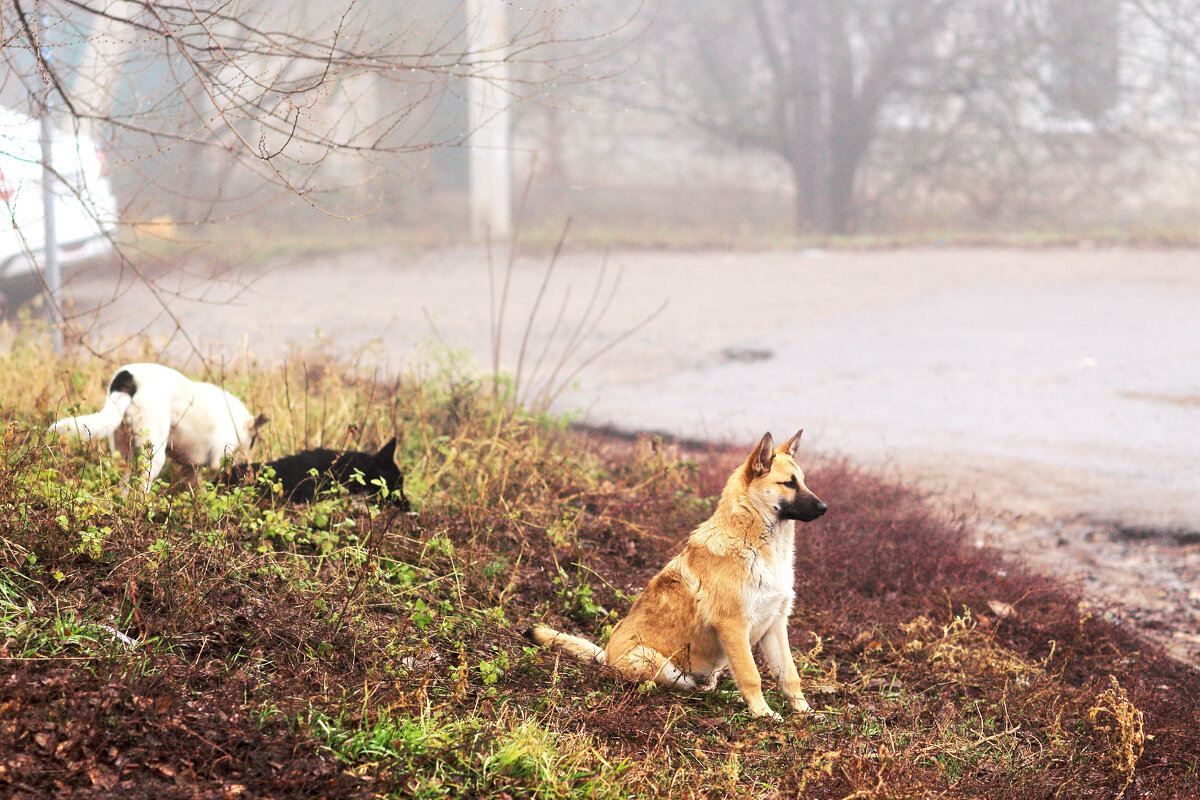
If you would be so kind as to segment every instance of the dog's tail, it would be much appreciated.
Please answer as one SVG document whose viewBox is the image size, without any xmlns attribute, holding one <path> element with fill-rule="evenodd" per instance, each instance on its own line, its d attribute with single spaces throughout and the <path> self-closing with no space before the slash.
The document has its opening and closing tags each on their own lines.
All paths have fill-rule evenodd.
<svg viewBox="0 0 1200 800">
<path fill-rule="evenodd" d="M 138 388 L 131 374 L 126 370 L 121 370 L 112 380 L 109 387 L 109 394 L 104 406 L 100 411 L 89 415 L 65 418 L 57 421 L 47 428 L 50 432 L 71 434 L 87 440 L 111 435 L 122 423 L 126 412 Z"/>
<path fill-rule="evenodd" d="M 605 651 L 597 645 L 583 638 L 563 633 L 542 625 L 536 625 L 524 631 L 524 636 L 537 645 L 561 652 L 577 660 L 589 663 L 605 664 Z"/>
</svg>

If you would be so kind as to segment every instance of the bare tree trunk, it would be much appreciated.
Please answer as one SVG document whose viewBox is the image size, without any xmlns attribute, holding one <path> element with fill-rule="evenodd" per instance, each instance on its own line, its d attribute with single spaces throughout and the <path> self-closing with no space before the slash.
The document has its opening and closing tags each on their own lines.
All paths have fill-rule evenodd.
<svg viewBox="0 0 1200 800">
<path fill-rule="evenodd" d="M 827 138 L 822 97 L 823 64 L 821 59 L 823 32 L 822 8 L 820 3 L 802 4 L 798 11 L 799 17 L 792 29 L 794 33 L 789 46 L 807 55 L 804 59 L 794 60 L 796 76 L 795 97 L 791 103 L 794 110 L 791 129 L 793 175 L 796 182 L 796 223 L 798 232 L 818 227 L 824 203 L 824 179 L 826 156 L 825 143 Z"/>
<path fill-rule="evenodd" d="M 843 11 L 829 23 L 827 32 L 829 69 L 830 121 L 828 130 L 829 164 L 825 176 L 824 194 L 827 202 L 820 229 L 825 233 L 844 234 L 852 229 L 856 213 L 854 189 L 856 175 L 871 138 L 870 121 L 864 118 L 861 101 L 856 92 L 850 44 Z"/>
<path fill-rule="evenodd" d="M 827 175 L 825 193 L 827 204 L 825 217 L 821 221 L 821 232 L 831 234 L 845 234 L 853 231 L 857 214 L 857 207 L 854 194 L 854 186 L 859 165 L 861 159 L 852 152 L 853 144 L 841 138 L 833 142 L 833 156 L 830 169 Z"/>
</svg>

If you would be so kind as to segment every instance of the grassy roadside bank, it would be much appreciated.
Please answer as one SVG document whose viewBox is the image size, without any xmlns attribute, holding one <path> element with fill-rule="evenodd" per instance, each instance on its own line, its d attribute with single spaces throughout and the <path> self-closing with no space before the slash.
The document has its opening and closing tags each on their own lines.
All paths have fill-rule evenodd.
<svg viewBox="0 0 1200 800">
<path fill-rule="evenodd" d="M 1148 223 L 1141 227 L 1121 226 L 1090 227 L 1081 229 L 1025 228 L 981 231 L 977 228 L 936 227 L 840 235 L 797 234 L 782 230 L 728 230 L 726 226 L 674 227 L 623 221 L 619 223 L 573 221 L 566 249 L 667 249 L 681 251 L 712 250 L 794 250 L 815 249 L 868 251 L 926 247 L 1039 249 L 1050 248 L 1196 248 L 1200 238 L 1191 219 L 1176 222 Z M 133 225 L 119 238 L 123 255 L 144 269 L 171 268 L 184 263 L 205 263 L 219 270 L 237 267 L 252 267 L 331 256 L 359 250 L 385 249 L 410 252 L 466 246 L 458 230 L 424 226 L 418 229 L 384 225 L 366 227 L 343 220 L 328 220 L 268 227 L 246 224 L 214 224 L 195 228 L 166 221 Z M 549 254 L 559 246 L 565 231 L 561 218 L 527 223 L 516 232 L 519 252 Z"/>
<path fill-rule="evenodd" d="M 177 480 L 148 497 L 124 493 L 120 464 L 100 448 L 44 439 L 40 430 L 59 413 L 96 407 L 113 363 L 55 357 L 36 341 L 17 338 L 0 367 L 0 401 L 5 427 L 0 459 L 0 788 L 13 797 L 718 797 L 908 798 L 1181 797 L 1200 794 L 1200 677 L 1142 645 L 1067 590 L 967 544 L 962 524 L 934 514 L 918 494 L 840 462 L 813 461 L 808 482 L 832 508 L 823 520 L 800 528 L 792 641 L 815 715 L 769 724 L 745 716 L 729 679 L 711 696 L 668 695 L 617 683 L 607 674 L 531 648 L 516 633 L 536 617 L 601 640 L 637 591 L 711 510 L 721 484 L 750 447 L 687 446 L 567 428 L 562 421 L 523 413 L 453 368 L 428 368 L 395 380 L 312 352 L 279 365 L 235 364 L 216 375 L 253 410 L 272 416 L 258 453 L 269 458 L 305 446 L 371 446 L 397 433 L 413 515 L 380 512 L 335 495 L 309 507 L 276 507 Z"/>
</svg>

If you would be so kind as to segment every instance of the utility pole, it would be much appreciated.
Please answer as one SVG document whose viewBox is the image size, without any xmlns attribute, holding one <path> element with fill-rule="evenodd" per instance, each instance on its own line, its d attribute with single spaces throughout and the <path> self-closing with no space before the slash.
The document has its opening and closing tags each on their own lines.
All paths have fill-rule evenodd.
<svg viewBox="0 0 1200 800">
<path fill-rule="evenodd" d="M 472 75 L 468 80 L 468 132 L 471 235 L 476 240 L 508 240 L 512 233 L 510 113 L 509 100 L 505 88 L 508 79 L 506 5 L 498 0 L 467 0 L 466 5 L 469 56 L 473 63 Z"/>
<path fill-rule="evenodd" d="M 45 283 L 45 294 L 55 353 L 62 353 L 63 347 L 62 320 L 59 303 L 61 283 L 55 209 L 55 175 L 53 163 L 54 136 L 51 117 L 53 92 L 53 85 L 47 82 L 45 98 L 42 104 L 40 119 L 40 145 L 42 157 L 42 190 L 44 213 L 44 232 L 42 273 Z M 39 50 L 43 64 L 49 64 L 50 54 L 45 44 L 45 37 L 49 19 L 43 15 L 40 19 Z"/>
</svg>

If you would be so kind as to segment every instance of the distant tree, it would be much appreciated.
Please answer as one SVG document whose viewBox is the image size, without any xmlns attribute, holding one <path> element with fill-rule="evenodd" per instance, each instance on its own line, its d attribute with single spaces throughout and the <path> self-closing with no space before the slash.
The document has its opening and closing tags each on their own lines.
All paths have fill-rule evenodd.
<svg viewBox="0 0 1200 800">
<path fill-rule="evenodd" d="M 1120 17 L 1118 0 L 1092 0 L 1082 3 L 1072 0 L 1047 0 L 1047 40 L 1050 50 L 1048 93 L 1057 108 L 1068 114 L 1076 114 L 1087 119 L 1099 119 L 1116 106 L 1119 98 Z"/>
<path fill-rule="evenodd" d="M 840 234 L 879 217 L 903 218 L 913 203 L 936 197 L 997 222 L 1055 208 L 1070 210 L 1127 204 L 1143 179 L 1149 192 L 1165 173 L 1196 162 L 1200 111 L 1200 2 L 1193 0 L 666 0 L 662 0 L 649 74 L 662 93 L 658 105 L 674 119 L 733 147 L 772 155 L 785 165 L 795 196 L 795 229 Z"/>
<path fill-rule="evenodd" d="M 833 233 L 848 232 L 856 224 L 856 176 L 879 129 L 881 110 L 898 95 L 923 90 L 947 54 L 943 45 L 949 22 L 961 0 L 741 0 L 704 0 L 673 5 L 664 15 L 664 25 L 675 27 L 679 90 L 670 100 L 674 112 L 709 134 L 740 147 L 757 149 L 776 155 L 787 164 L 795 190 L 795 222 L 797 229 Z"/>
</svg>

